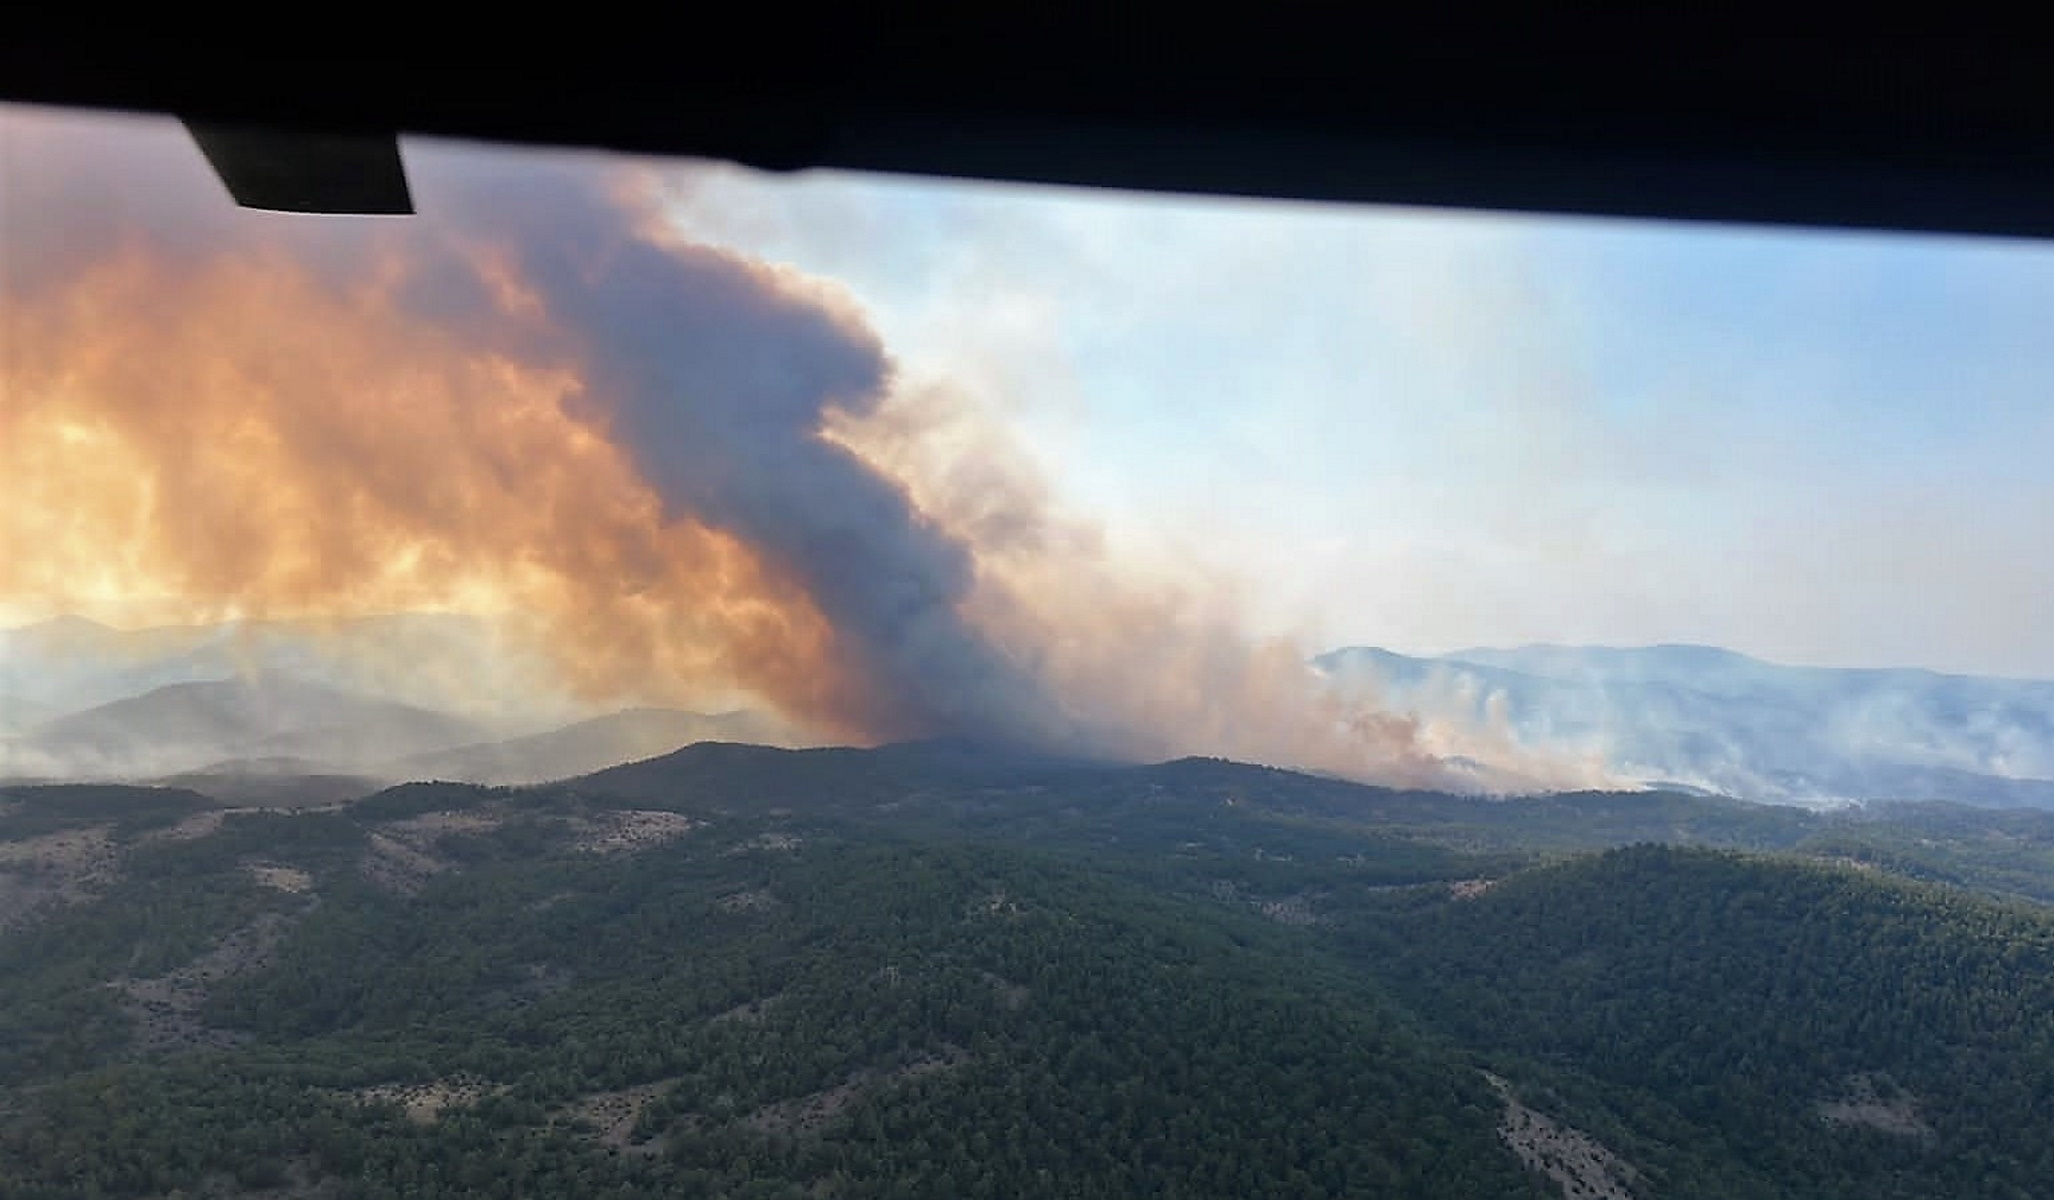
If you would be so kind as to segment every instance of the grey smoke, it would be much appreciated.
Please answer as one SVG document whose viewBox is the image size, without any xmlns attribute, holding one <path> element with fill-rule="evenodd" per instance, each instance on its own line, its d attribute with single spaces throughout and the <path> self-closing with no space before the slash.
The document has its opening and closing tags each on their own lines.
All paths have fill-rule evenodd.
<svg viewBox="0 0 2054 1200">
<path fill-rule="evenodd" d="M 971 551 L 919 513 L 903 489 L 821 434 L 830 408 L 861 416 L 883 402 L 892 380 L 892 364 L 868 328 L 738 256 L 682 241 L 657 242 L 635 228 L 636 209 L 606 189 L 610 178 L 570 166 L 482 154 L 424 158 L 413 172 L 421 206 L 512 255 L 518 277 L 539 293 L 550 323 L 576 358 L 593 406 L 671 510 L 738 536 L 812 598 L 856 657 L 872 684 L 870 726 L 893 736 L 946 733 L 1039 746 L 1070 744 L 1076 737 L 1038 681 L 996 651 L 959 612 L 975 580 Z M 461 258 L 442 256 L 433 275 L 418 278 L 408 297 L 441 320 L 455 311 L 480 311 L 481 285 Z"/>
</svg>

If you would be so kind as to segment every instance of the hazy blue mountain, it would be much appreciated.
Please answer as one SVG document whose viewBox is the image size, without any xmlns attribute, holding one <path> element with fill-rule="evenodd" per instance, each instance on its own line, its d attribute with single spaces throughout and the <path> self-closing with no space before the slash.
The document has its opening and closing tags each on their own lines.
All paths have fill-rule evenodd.
<svg viewBox="0 0 2054 1200">
<path fill-rule="evenodd" d="M 391 785 L 390 774 L 350 773 L 324 763 L 293 757 L 273 757 L 254 759 L 233 759 L 211 764 L 194 771 L 181 772 L 145 781 L 152 785 L 198 793 L 227 806 L 257 806 L 281 809 L 300 809 L 317 807 L 360 798 Z"/>
<path fill-rule="evenodd" d="M 531 731 L 581 715 L 540 703 L 531 682 L 536 665 L 500 642 L 488 621 L 456 614 L 413 613 L 330 620 L 245 620 L 121 630 L 71 615 L 0 632 L 0 694 L 47 710 L 46 715 L 78 711 L 175 684 L 205 682 L 238 676 L 282 673 L 362 695 L 439 710 L 472 712 Z"/>
<path fill-rule="evenodd" d="M 1947 799 L 1994 805 L 2054 805 L 2054 682 L 1949 675 L 1918 669 L 1845 669 L 1780 666 L 1714 647 L 1679 645 L 1632 648 L 1539 645 L 1514 649 L 1474 649 L 1431 658 L 1411 657 L 1368 646 L 1336 650 L 1314 662 L 1343 688 L 1378 692 L 1396 706 L 1504 722 L 1526 745 L 1595 752 L 1625 777 L 1700 787 L 1754 799 L 1823 803 L 1862 799 Z"/>
<path fill-rule="evenodd" d="M 486 734 L 478 725 L 443 713 L 359 695 L 287 675 L 266 675 L 172 684 L 43 723 L 29 733 L 0 744 L 0 775 L 114 778 L 152 777 L 206 769 L 225 760 L 299 759 L 331 769 L 355 769 L 405 755 L 480 741 Z"/>
<path fill-rule="evenodd" d="M 707 741 L 773 743 L 787 742 L 793 734 L 772 718 L 746 711 L 711 714 L 659 708 L 639 708 L 620 711 L 539 734 L 409 756 L 395 761 L 386 773 L 404 778 L 450 780 L 495 784 L 526 784 L 566 778 L 668 753 L 689 744 Z"/>
<path fill-rule="evenodd" d="M 0 693 L 0 737 L 21 733 L 61 714 L 61 710 L 47 704 L 15 695 Z"/>
</svg>

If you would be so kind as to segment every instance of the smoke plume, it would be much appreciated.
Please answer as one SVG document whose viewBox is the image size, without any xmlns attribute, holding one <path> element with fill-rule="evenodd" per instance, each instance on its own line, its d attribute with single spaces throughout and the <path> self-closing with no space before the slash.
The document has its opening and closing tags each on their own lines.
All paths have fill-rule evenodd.
<svg viewBox="0 0 2054 1200">
<path fill-rule="evenodd" d="M 964 441 L 959 405 L 907 386 L 853 302 L 827 284 L 689 240 L 661 217 L 645 170 L 610 159 L 411 145 L 407 160 L 420 217 L 316 220 L 234 210 L 175 125 L 17 112 L 0 115 L 0 338 L 1 595 L 60 611 L 182 621 L 443 610 L 490 613 L 547 653 L 564 687 L 598 701 L 681 703 L 740 690 L 823 732 L 863 741 L 943 734 L 1053 749 L 1142 756 L 1212 752 L 1416 783 L 1463 782 L 1446 755 L 1517 757 L 1511 744 L 1334 699 L 1289 646 L 1251 644 L 1231 609 L 1198 590 L 1135 586 L 1108 563 L 1088 527 L 1062 521 L 996 433 Z"/>
</svg>

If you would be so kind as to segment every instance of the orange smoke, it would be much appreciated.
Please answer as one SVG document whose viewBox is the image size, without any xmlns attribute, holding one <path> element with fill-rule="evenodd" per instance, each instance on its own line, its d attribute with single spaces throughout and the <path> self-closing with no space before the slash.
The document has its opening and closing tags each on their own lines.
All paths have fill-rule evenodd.
<svg viewBox="0 0 2054 1200">
<path fill-rule="evenodd" d="M 260 235 L 247 248 L 192 255 L 130 238 L 54 277 L 0 294 L 0 593 L 52 611 L 155 622 L 456 610 L 493 615 L 551 657 L 567 687 L 592 700 L 682 704 L 735 688 L 757 693 L 796 717 L 847 737 L 895 733 L 869 726 L 867 686 L 808 597 L 731 536 L 672 514 L 600 431 L 566 411 L 582 387 L 571 358 L 508 355 L 542 314 L 514 277 L 483 262 L 493 309 L 447 325 L 410 318 L 394 294 L 411 282 L 409 261 L 380 245 L 342 281 Z M 0 231 L 13 244 L 66 214 L 12 210 Z"/>
<path fill-rule="evenodd" d="M 1321 686 L 1295 646 L 1248 639 L 1231 599 L 1215 589 L 1136 581 L 1108 562 L 1092 528 L 1063 520 L 1002 434 L 946 394 L 907 389 L 854 309 L 813 282 L 680 239 L 621 187 L 625 175 L 450 155 L 414 177 L 424 217 L 384 223 L 259 216 L 232 209 L 174 126 L 105 130 L 71 117 L 73 137 L 36 136 L 0 172 L 0 506 L 0 600 L 125 622 L 318 617 L 433 610 L 488 614 L 553 665 L 557 684 L 594 701 L 696 705 L 704 696 L 749 692 L 824 735 L 867 741 L 934 733 L 1137 757 L 1221 754 L 1393 782 L 1462 786 L 1482 781 L 1442 762 L 1453 754 L 1512 764 L 1522 756 L 1505 738 L 1341 699 Z"/>
</svg>

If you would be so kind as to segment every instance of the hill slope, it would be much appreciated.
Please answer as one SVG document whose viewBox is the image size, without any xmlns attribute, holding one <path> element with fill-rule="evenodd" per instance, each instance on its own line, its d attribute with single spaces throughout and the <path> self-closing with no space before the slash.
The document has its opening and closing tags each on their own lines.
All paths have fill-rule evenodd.
<svg viewBox="0 0 2054 1200">
<path fill-rule="evenodd" d="M 1509 1075 L 1578 1099 L 1584 1117 L 1662 1177 L 1664 1194 L 1885 1197 L 2040 1195 L 2054 1179 L 2054 1151 L 2039 1132 L 2054 1059 L 2054 924 L 2044 912 L 2013 909 L 1872 874 L 1708 851 L 1638 846 L 1506 879 L 1471 900 L 1420 909 L 1394 923 L 1358 927 L 1365 956 L 1404 967 L 1390 978 L 1454 1037 L 1494 1057 Z"/>
<path fill-rule="evenodd" d="M 236 811 L 190 793 L 138 788 L 0 788 L 0 897 L 42 889 L 0 940 L 0 1190 L 11 1196 L 322 1195 L 1129 1196 L 1173 1178 L 1191 1196 L 2002 1197 L 2046 1195 L 2054 1169 L 2037 1124 L 2054 1078 L 2054 913 L 1890 875 L 1994 867 L 2054 889 L 2042 815 L 1939 807 L 1833 815 L 1675 794 L 1586 795 L 1506 802 L 1376 789 L 1211 759 L 1136 767 L 1004 758 L 958 743 L 804 752 L 711 743 L 555 786 L 407 784 L 326 811 Z M 1781 848 L 1777 854 L 1633 845 L 1592 855 L 1577 849 L 1649 837 Z"/>
<path fill-rule="evenodd" d="M 18 1197 L 343 1185 L 346 1195 L 1046 1195 L 1135 1196 L 1172 1173 L 1186 1195 L 1544 1196 L 1497 1137 L 1489 1084 L 1335 966 L 1308 963 L 1296 932 L 1235 908 L 1182 900 L 1044 855 L 986 848 L 785 837 L 713 816 L 632 847 L 589 836 L 625 818 L 562 795 L 410 787 L 349 814 L 231 817 L 205 838 L 154 844 L 108 896 L 0 946 L 0 1079 L 36 1083 L 0 1132 L 0 1177 Z M 113 986 L 65 989 L 58 981 L 98 977 Z M 466 807 L 414 812 L 413 798 Z"/>
</svg>

